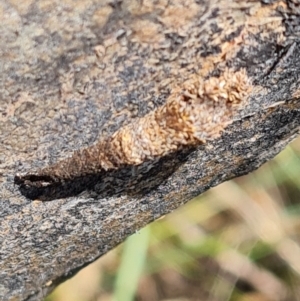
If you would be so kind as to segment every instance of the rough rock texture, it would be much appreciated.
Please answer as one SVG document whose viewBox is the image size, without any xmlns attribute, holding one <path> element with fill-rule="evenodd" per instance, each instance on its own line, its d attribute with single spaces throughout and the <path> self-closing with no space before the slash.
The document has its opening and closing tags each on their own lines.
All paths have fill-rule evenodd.
<svg viewBox="0 0 300 301">
<path fill-rule="evenodd" d="M 50 1 L 46 0 L 0 0 L 0 184 L 0 300 L 40 300 L 59 283 L 121 242 L 130 234 L 163 215 L 175 209 L 196 195 L 226 180 L 252 171 L 276 154 L 298 134 L 300 125 L 300 8 L 296 0 L 277 1 L 217 0 L 159 0 L 155 1 L 119 0 Z M 14 185 L 15 174 L 35 174 L 37 170 L 72 156 L 74 151 L 111 138 L 128 127 L 133 129 L 138 120 L 165 105 L 175 91 L 191 98 L 193 88 L 185 89 L 195 78 L 212 84 L 206 87 L 211 94 L 221 95 L 222 85 L 229 85 L 237 72 L 244 72 L 252 86 L 233 113 L 229 114 L 215 135 L 211 135 L 204 143 L 183 145 L 170 152 L 157 152 L 157 156 L 144 156 L 139 165 L 131 164 L 118 165 L 115 169 L 102 169 L 95 173 L 82 173 L 56 186 L 40 184 L 30 189 L 25 185 Z M 203 116 L 210 122 L 221 118 L 218 110 L 212 110 L 210 114 L 199 115 L 197 122 L 201 124 Z M 228 69 L 233 74 L 223 82 L 222 77 Z M 203 95 L 198 86 L 197 97 Z"/>
</svg>

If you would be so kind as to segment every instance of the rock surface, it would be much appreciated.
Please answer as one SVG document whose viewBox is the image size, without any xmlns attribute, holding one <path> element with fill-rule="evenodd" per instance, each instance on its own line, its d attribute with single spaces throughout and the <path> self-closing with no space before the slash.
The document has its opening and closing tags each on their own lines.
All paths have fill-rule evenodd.
<svg viewBox="0 0 300 301">
<path fill-rule="evenodd" d="M 175 0 L 142 1 L 134 0 L 72 1 L 0 0 L 0 16 L 2 23 L 0 30 L 0 208 L 0 300 L 41 300 L 58 284 L 123 241 L 127 236 L 163 215 L 168 213 L 209 188 L 229 179 L 252 171 L 281 151 L 299 133 L 300 119 L 299 80 L 300 68 L 300 9 L 295 1 L 275 1 Z M 53 190 L 42 187 L 29 192 L 14 184 L 15 174 L 34 173 L 39 169 L 71 156 L 74 151 L 94 144 L 128 125 L 134 125 L 137 120 L 164 105 L 174 90 L 183 87 L 196 76 L 204 80 L 221 80 L 225 70 L 232 70 L 233 74 L 244 69 L 253 87 L 221 134 L 203 143 L 189 145 L 137 165 L 126 165 L 116 169 L 79 177 Z"/>
</svg>

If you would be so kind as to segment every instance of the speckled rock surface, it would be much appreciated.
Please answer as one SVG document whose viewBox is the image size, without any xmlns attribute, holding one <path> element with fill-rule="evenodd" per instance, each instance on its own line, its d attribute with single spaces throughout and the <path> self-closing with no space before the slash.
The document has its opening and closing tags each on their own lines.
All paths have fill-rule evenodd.
<svg viewBox="0 0 300 301">
<path fill-rule="evenodd" d="M 110 0 L 94 1 L 0 0 L 0 277 L 0 300 L 40 300 L 59 283 L 121 242 L 129 235 L 159 217 L 177 208 L 198 194 L 226 180 L 252 171 L 271 158 L 298 135 L 300 123 L 300 29 L 300 13 L 296 1 L 240 1 L 176 0 L 166 1 Z M 174 87 L 181 87 L 195 75 L 204 79 L 219 78 L 226 68 L 237 71 L 244 69 L 253 87 L 221 136 L 195 146 L 189 146 L 137 166 L 125 166 L 119 169 L 81 177 L 54 192 L 46 191 L 48 203 L 29 197 L 13 183 L 15 174 L 33 172 L 72 155 L 73 151 L 93 144 L 100 139 L 105 139 L 119 129 L 165 104 Z"/>
</svg>

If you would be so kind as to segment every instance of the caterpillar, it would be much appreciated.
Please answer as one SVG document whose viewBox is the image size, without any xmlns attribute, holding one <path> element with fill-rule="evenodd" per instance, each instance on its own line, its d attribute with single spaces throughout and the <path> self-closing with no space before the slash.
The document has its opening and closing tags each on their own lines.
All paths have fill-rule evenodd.
<svg viewBox="0 0 300 301">
<path fill-rule="evenodd" d="M 36 187 L 42 187 L 61 183 L 87 175 L 95 174 L 101 171 L 116 170 L 127 165 L 138 165 L 146 161 L 159 158 L 188 146 L 202 144 L 209 140 L 216 138 L 221 134 L 222 130 L 232 122 L 233 116 L 245 101 L 252 88 L 251 83 L 244 68 L 236 72 L 228 68 L 218 77 L 211 77 L 205 80 L 195 74 L 179 86 L 173 87 L 166 103 L 140 118 L 136 119 L 131 123 L 122 127 L 111 136 L 101 140 L 89 147 L 75 151 L 71 157 L 59 161 L 55 164 L 24 175 L 16 174 L 14 180 L 15 184 Z"/>
</svg>

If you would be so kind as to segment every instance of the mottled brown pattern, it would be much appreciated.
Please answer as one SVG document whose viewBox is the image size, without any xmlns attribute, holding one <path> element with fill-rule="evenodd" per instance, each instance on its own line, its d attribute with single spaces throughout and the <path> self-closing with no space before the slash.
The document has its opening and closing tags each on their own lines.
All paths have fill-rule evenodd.
<svg viewBox="0 0 300 301">
<path fill-rule="evenodd" d="M 299 19 L 291 1 L 285 0 L 265 4 L 261 1 L 233 0 L 143 0 L 84 0 L 80 1 L 66 0 L 0 0 L 0 243 L 0 297 L 4 300 L 40 300 L 62 281 L 90 262 L 107 252 L 141 227 L 179 207 L 193 197 L 226 180 L 252 171 L 277 153 L 298 134 L 300 115 L 299 106 L 300 66 Z M 178 144 L 179 150 L 163 156 L 165 149 L 153 144 L 154 150 L 160 150 L 156 159 L 114 170 L 105 170 L 70 181 L 58 182 L 58 187 L 50 184 L 46 177 L 27 199 L 20 186 L 14 184 L 14 175 L 32 173 L 71 157 L 74 152 L 92 146 L 100 140 L 105 151 L 101 152 L 96 148 L 96 154 L 105 153 L 108 157 L 101 160 L 117 166 L 116 150 L 108 152 L 109 141 L 114 134 L 125 137 L 140 118 L 147 118 L 173 104 L 172 98 L 193 103 L 208 91 L 199 92 L 200 85 L 218 86 L 227 69 L 230 73 L 229 83 L 236 72 L 244 71 L 253 87 L 232 113 L 223 103 L 220 113 L 212 108 L 213 113 L 205 116 L 217 116 L 222 127 L 214 129 L 217 138 L 208 138 L 201 123 L 198 139 L 207 141 L 193 146 Z M 138 148 L 131 158 L 126 156 L 121 145 L 117 144 L 123 159 L 130 161 L 142 160 Z M 87 164 L 66 167 L 73 173 Z M 123 143 L 129 150 L 136 141 Z M 150 131 L 147 139 L 155 140 Z M 219 87 L 214 95 L 219 99 Z M 42 199 L 55 201 L 37 202 Z"/>
<path fill-rule="evenodd" d="M 251 85 L 244 69 L 237 72 L 226 69 L 221 76 L 204 80 L 200 77 L 195 75 L 181 86 L 173 89 L 166 103 L 144 117 L 135 120 L 130 124 L 123 127 L 110 137 L 88 148 L 77 151 L 69 158 L 31 174 L 15 176 L 15 183 L 20 185 L 35 186 L 41 187 L 53 183 L 61 182 L 82 176 L 89 175 L 105 170 L 117 169 L 127 165 L 137 165 L 167 155 L 180 149 L 185 146 L 197 145 L 218 137 L 223 129 L 232 122 L 233 115 L 241 105 L 245 104 L 247 96 L 251 90 Z"/>
</svg>

